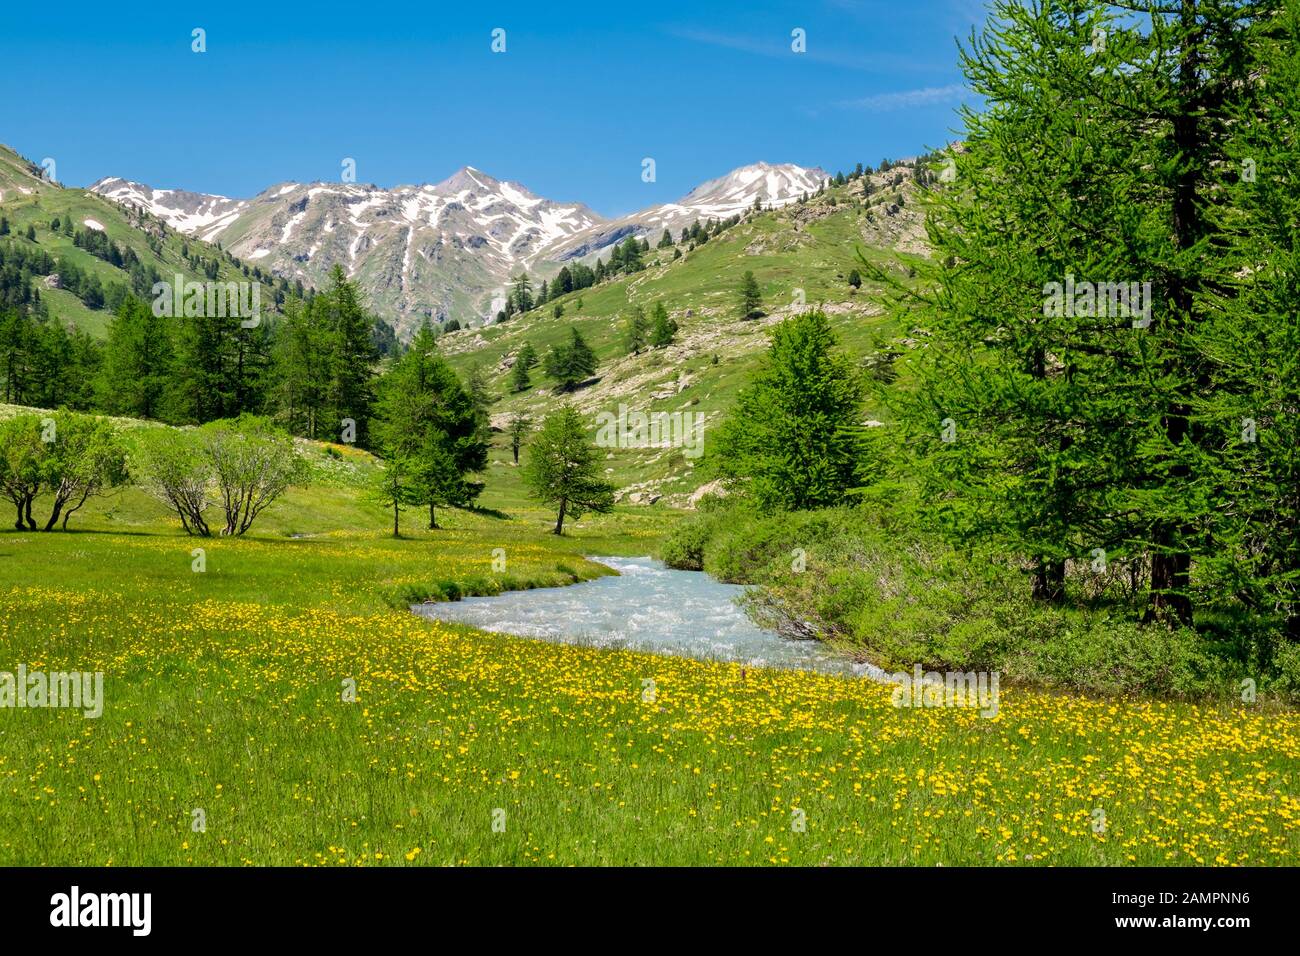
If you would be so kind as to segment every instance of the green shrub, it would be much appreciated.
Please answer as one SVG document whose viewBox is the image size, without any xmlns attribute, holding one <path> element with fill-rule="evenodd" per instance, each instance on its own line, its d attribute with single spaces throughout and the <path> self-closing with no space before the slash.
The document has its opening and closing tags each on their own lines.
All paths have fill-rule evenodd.
<svg viewBox="0 0 1300 956">
<path fill-rule="evenodd" d="M 663 543 L 660 550 L 660 557 L 669 567 L 681 570 L 702 571 L 705 549 L 715 530 L 715 524 L 708 514 L 701 513 L 688 520 L 679 522 Z"/>
<path fill-rule="evenodd" d="M 1141 606 L 1110 600 L 1079 607 L 1059 607 L 1032 600 L 1027 572 L 1015 562 L 985 554 L 962 552 L 883 513 L 860 507 L 763 515 L 729 500 L 680 524 L 664 545 L 663 558 L 674 567 L 704 570 L 723 581 L 754 585 L 741 602 L 755 622 L 790 636 L 824 640 L 890 671 L 913 668 L 1000 671 L 1003 680 L 1103 694 L 1135 693 L 1171 697 L 1237 696 L 1242 678 L 1256 679 L 1261 693 L 1294 700 L 1300 695 L 1300 653 L 1278 653 L 1270 667 L 1250 663 L 1247 644 L 1216 642 L 1192 630 L 1143 625 L 1137 620 Z"/>
</svg>

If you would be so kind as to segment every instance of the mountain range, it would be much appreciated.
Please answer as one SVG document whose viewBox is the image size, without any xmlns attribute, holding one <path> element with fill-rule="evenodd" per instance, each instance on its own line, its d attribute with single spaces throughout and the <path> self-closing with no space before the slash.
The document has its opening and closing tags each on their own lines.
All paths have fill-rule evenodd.
<svg viewBox="0 0 1300 956">
<path fill-rule="evenodd" d="M 126 207 L 142 208 L 183 234 L 219 244 L 226 250 L 276 276 L 320 286 L 336 263 L 361 286 L 374 309 L 394 324 L 400 337 L 407 338 L 427 318 L 439 323 L 454 318 L 465 324 L 483 324 L 502 307 L 509 279 L 525 269 L 539 281 L 554 274 L 565 261 L 594 258 L 628 236 L 657 239 L 666 228 L 676 235 L 697 220 L 724 219 L 754 206 L 781 207 L 815 191 L 829 179 L 826 171 L 789 164 L 756 163 L 701 184 L 681 199 L 617 218 L 604 217 L 579 202 L 559 202 L 537 196 L 523 186 L 466 166 L 439 183 L 385 189 L 375 185 L 325 182 L 276 184 L 247 200 L 174 189 L 161 189 L 119 178 L 104 178 L 91 185 L 90 191 Z"/>
</svg>

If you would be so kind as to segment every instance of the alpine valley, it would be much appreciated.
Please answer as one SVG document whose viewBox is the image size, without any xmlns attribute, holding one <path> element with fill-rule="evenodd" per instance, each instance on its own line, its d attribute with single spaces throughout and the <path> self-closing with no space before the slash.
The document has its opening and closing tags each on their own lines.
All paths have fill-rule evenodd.
<svg viewBox="0 0 1300 956">
<path fill-rule="evenodd" d="M 182 234 L 220 245 L 240 259 L 261 265 L 275 275 L 318 286 L 337 263 L 364 290 L 374 311 L 389 319 L 402 339 L 408 338 L 426 318 L 440 324 L 454 318 L 464 325 L 490 320 L 503 306 L 510 279 L 524 269 L 540 279 L 554 275 L 565 261 L 594 258 L 627 237 L 658 239 L 664 228 L 676 234 L 696 221 L 722 220 L 755 207 L 779 208 L 815 192 L 830 178 L 822 169 L 756 163 L 700 185 L 679 200 L 612 220 L 577 202 L 557 202 L 468 166 L 439 183 L 387 188 L 356 183 L 279 183 L 246 200 L 175 189 L 161 189 L 119 178 L 103 178 L 89 190 L 130 209 L 145 210 Z"/>
<path fill-rule="evenodd" d="M 434 185 L 383 187 L 350 183 L 281 183 L 245 200 L 103 178 L 87 189 L 59 186 L 28 160 L 0 146 L 0 213 L 11 223 L 10 242 L 51 256 L 48 272 L 31 289 L 53 321 L 102 341 L 123 294 L 149 299 L 153 281 L 251 279 L 264 285 L 261 299 L 274 327 L 292 298 L 327 288 L 336 265 L 357 288 L 374 319 L 376 340 L 385 354 L 428 322 L 438 335 L 439 350 L 463 376 L 476 375 L 491 397 L 489 412 L 495 431 L 516 415 L 542 416 L 560 403 L 573 403 L 585 414 L 629 403 L 648 412 L 692 410 L 711 428 L 719 423 L 755 370 L 776 322 L 810 305 L 823 308 L 844 345 L 864 366 L 884 363 L 924 342 L 889 318 L 863 273 L 863 260 L 903 273 L 927 254 L 918 183 L 935 177 L 930 158 L 890 161 L 832 176 L 817 168 L 756 163 L 703 183 L 678 200 L 619 218 L 605 218 L 582 204 L 555 202 L 469 167 Z M 694 476 L 694 462 L 676 450 L 630 449 L 607 463 L 621 502 L 688 505 L 705 481 Z M 529 349 L 544 356 L 577 329 L 599 361 L 599 374 L 577 391 L 556 388 L 536 368 L 533 388 L 512 388 L 513 365 Z M 662 306 L 677 330 L 666 347 L 629 351 L 624 333 L 629 317 Z M 735 311 L 736 292 L 746 273 L 755 275 L 763 315 L 746 321 Z M 520 276 L 532 285 L 529 308 L 517 308 Z M 74 279 L 88 276 L 107 293 L 87 295 Z M 884 416 L 869 407 L 864 421 Z"/>
</svg>

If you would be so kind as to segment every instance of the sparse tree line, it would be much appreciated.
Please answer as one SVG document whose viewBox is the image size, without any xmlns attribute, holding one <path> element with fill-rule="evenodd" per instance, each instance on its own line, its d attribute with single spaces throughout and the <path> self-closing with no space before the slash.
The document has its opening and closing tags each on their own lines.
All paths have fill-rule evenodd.
<svg viewBox="0 0 1300 956">
<path fill-rule="evenodd" d="M 531 371 L 540 365 L 544 373 L 554 381 L 558 392 L 571 391 L 595 374 L 598 364 L 597 356 L 576 327 L 570 327 L 569 340 L 555 345 L 541 358 L 531 343 L 525 341 L 515 354 L 508 385 L 511 392 L 518 393 L 526 390 L 532 386 Z"/>
<path fill-rule="evenodd" d="M 477 375 L 463 383 L 436 349 L 436 335 L 427 323 L 380 382 L 375 432 L 377 449 L 385 460 L 373 487 L 374 498 L 392 514 L 392 534 L 401 536 L 401 514 L 406 507 L 427 508 L 429 530 L 436 529 L 438 507 L 472 507 L 484 485 L 473 477 L 486 469 L 490 438 L 487 413 L 488 395 Z M 566 405 L 546 417 L 534 435 L 532 421 L 522 413 L 512 417 L 507 429 L 515 465 L 524 450 L 523 480 L 537 499 L 558 509 L 554 533 L 562 535 L 565 519 L 612 510 L 614 487 L 600 477 L 597 452 L 587 439 L 579 413 Z M 557 377 L 585 377 L 584 369 L 594 370 L 596 360 L 575 329 L 571 343 L 555 348 L 548 356 Z M 538 361 L 530 348 L 531 356 L 517 356 L 515 368 L 524 369 Z"/>
<path fill-rule="evenodd" d="M 504 322 L 519 314 L 537 309 L 561 296 L 644 270 L 647 264 L 645 257 L 652 252 L 649 239 L 630 236 L 613 247 L 607 260 L 598 257 L 594 268 L 577 261 L 564 265 L 551 281 L 544 280 L 535 292 L 532 281 L 525 272 L 514 278 L 503 309 L 499 310 L 495 318 L 497 322 Z M 739 223 L 743 218 L 738 214 L 724 219 L 708 219 L 702 223 L 698 220 L 681 230 L 676 242 L 668 229 L 664 229 L 654 248 L 660 250 L 673 249 L 672 260 L 681 259 L 683 247 L 689 252 Z M 558 319 L 563 313 L 563 307 L 557 304 L 555 314 Z M 453 331 L 450 322 L 442 330 Z M 577 304 L 577 311 L 581 311 L 581 299 Z M 759 212 L 761 207 L 756 203 L 754 211 Z M 460 322 L 455 322 L 455 329 L 461 328 Z"/>
<path fill-rule="evenodd" d="M 596 354 L 575 326 L 571 327 L 569 340 L 554 346 L 541 358 L 532 344 L 526 340 L 517 351 L 511 369 L 508 386 L 512 393 L 524 392 L 532 386 L 531 371 L 541 365 L 544 373 L 553 380 L 558 391 L 571 391 L 595 374 L 599 364 Z M 623 344 L 628 354 L 637 355 L 647 348 L 663 349 L 674 342 L 679 328 L 663 302 L 655 302 L 648 317 L 642 305 L 633 306 L 624 325 Z"/>
</svg>

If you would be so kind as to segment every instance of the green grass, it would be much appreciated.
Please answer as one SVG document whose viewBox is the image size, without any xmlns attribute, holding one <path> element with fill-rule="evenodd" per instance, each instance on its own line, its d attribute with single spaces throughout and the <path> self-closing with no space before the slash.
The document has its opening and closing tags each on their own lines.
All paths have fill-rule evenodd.
<svg viewBox="0 0 1300 956">
<path fill-rule="evenodd" d="M 564 583 L 605 573 L 583 555 L 651 553 L 676 516 L 657 508 L 628 509 L 571 524 L 564 539 L 548 534 L 551 515 L 527 505 L 511 468 L 493 468 L 482 512 L 444 512 L 445 531 L 423 531 L 412 513 L 401 541 L 385 536 L 387 516 L 359 493 L 371 464 L 361 452 L 313 450 L 319 482 L 274 505 L 245 540 L 187 539 L 156 503 L 131 488 L 74 518 L 75 533 L 0 532 L 0 669 L 104 671 L 105 712 L 96 720 L 68 710 L 0 709 L 0 864 L 373 864 L 1187 864 L 1296 862 L 1300 723 L 1294 715 L 1132 700 L 1095 701 L 1007 688 L 993 721 L 967 710 L 894 708 L 887 688 L 864 681 L 552 644 L 429 622 L 400 607 L 403 598 Z M 192 571 L 195 547 L 205 549 L 206 571 Z M 497 548 L 505 550 L 506 571 L 492 569 Z M 206 831 L 193 830 L 194 810 L 205 813 Z M 356 702 L 342 699 L 346 681 L 355 681 Z"/>
<path fill-rule="evenodd" d="M 480 510 L 440 512 L 441 531 L 427 531 L 417 510 L 406 513 L 403 539 L 389 537 L 390 517 L 363 493 L 374 462 L 354 449 L 306 445 L 315 478 L 268 510 L 245 540 L 187 538 L 160 503 L 129 487 L 75 515 L 70 533 L 0 532 L 0 669 L 103 671 L 106 702 L 98 720 L 64 709 L 0 709 L 0 864 L 227 865 L 256 864 L 1294 864 L 1300 849 L 1300 720 L 1295 713 L 1122 698 L 1099 700 L 1006 687 L 995 720 L 966 709 L 894 708 L 889 688 L 864 681 L 552 644 L 429 622 L 406 611 L 404 601 L 571 583 L 607 572 L 585 556 L 652 554 L 681 516 L 661 504 L 568 522 L 563 539 L 549 534 L 554 515 L 530 502 L 498 436 Z M 767 342 L 762 327 L 720 313 L 745 267 L 758 273 L 769 305 L 803 287 L 810 303 L 848 301 L 841 288 L 865 221 L 849 206 L 805 227 L 811 238 L 770 256 L 752 244 L 795 234 L 777 213 L 738 227 L 675 263 L 601 288 L 565 298 L 566 317 L 522 320 L 482 331 L 487 347 L 453 361 L 494 363 L 527 336 L 542 352 L 576 321 L 614 375 L 687 371 L 693 384 L 659 406 L 636 396 L 647 411 L 690 405 L 715 416 L 728 407 Z M 619 366 L 619 316 L 630 298 L 649 306 L 661 295 L 675 311 L 691 308 L 683 339 L 719 328 L 732 340 L 714 366 L 710 348 L 646 354 Z M 846 348 L 863 355 L 876 337 L 901 334 L 871 309 L 868 290 L 834 317 Z M 671 456 L 618 450 L 605 464 L 615 482 L 670 476 L 685 490 L 691 479 Z M 492 411 L 554 407 L 534 392 L 500 400 Z M 207 830 L 191 828 L 201 808 Z M 201 547 L 205 571 L 191 570 Z"/>
</svg>

